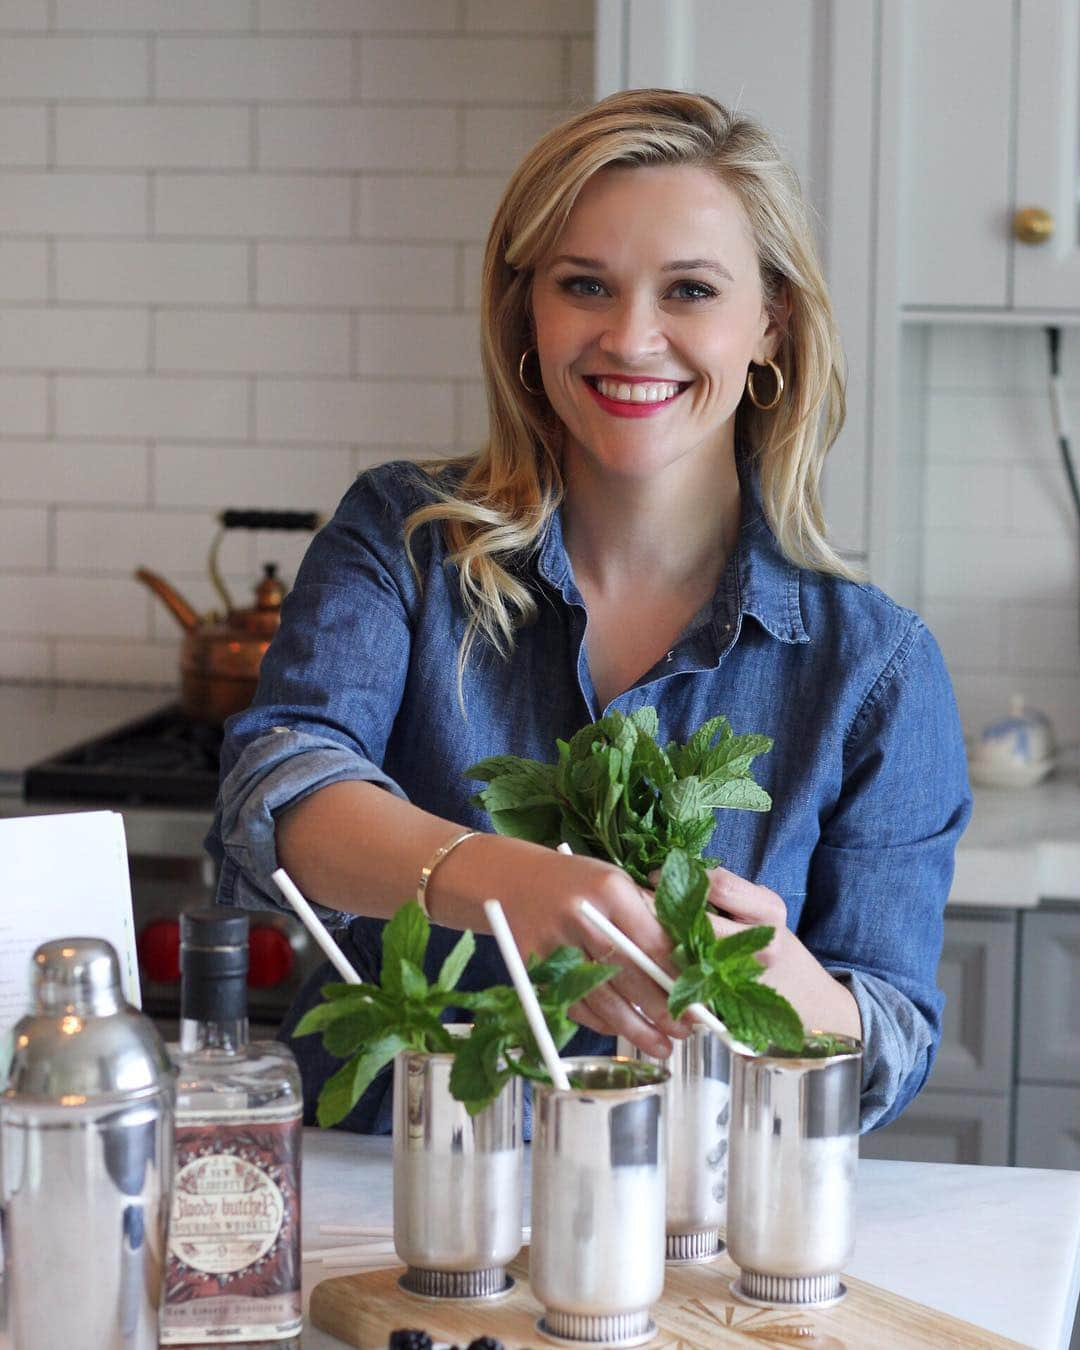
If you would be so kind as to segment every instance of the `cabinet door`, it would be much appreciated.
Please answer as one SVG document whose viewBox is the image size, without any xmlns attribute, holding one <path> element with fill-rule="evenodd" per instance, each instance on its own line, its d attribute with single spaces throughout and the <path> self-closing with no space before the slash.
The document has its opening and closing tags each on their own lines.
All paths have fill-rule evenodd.
<svg viewBox="0 0 1080 1350">
<path fill-rule="evenodd" d="M 1019 11 L 1020 32 L 1018 69 L 1016 207 L 1042 207 L 1054 216 L 1054 232 L 1048 241 L 1037 245 L 1014 243 L 1014 306 L 1080 309 L 1080 0 L 1021 0 Z"/>
<path fill-rule="evenodd" d="M 981 1097 L 966 1093 L 950 1093 L 926 1089 L 906 1110 L 900 1118 L 889 1125 L 860 1138 L 860 1155 L 869 1158 L 940 1163 L 1007 1165 L 1009 1161 L 1009 1105 L 1007 1097 Z"/>
<path fill-rule="evenodd" d="M 899 287 L 901 303 L 910 306 L 1004 307 L 1008 302 L 1010 165 L 1014 37 L 1012 0 L 913 0 L 903 5 L 905 56 L 900 190 L 901 210 Z"/>
<path fill-rule="evenodd" d="M 1016 1162 L 1018 1166 L 1080 1170 L 1080 1089 L 1029 1085 L 1022 1084 L 1019 1089 L 1017 1107 Z"/>
<path fill-rule="evenodd" d="M 990 917 L 947 916 L 942 957 L 937 977 L 946 997 L 941 1044 L 928 1086 L 938 1089 L 1007 1093 L 1012 1079 L 1016 929 L 1015 917 L 1011 912 Z"/>
<path fill-rule="evenodd" d="M 1080 1086 L 1080 908 L 1041 910 L 1022 915 L 1022 954 L 1020 1059 L 1020 1078 L 1025 1081 L 1053 1082 Z"/>
</svg>

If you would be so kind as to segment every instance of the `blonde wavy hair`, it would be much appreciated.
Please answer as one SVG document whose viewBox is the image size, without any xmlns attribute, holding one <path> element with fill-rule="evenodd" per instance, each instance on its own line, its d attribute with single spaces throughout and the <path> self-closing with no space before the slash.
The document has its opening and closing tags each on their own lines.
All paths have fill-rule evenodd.
<svg viewBox="0 0 1080 1350">
<path fill-rule="evenodd" d="M 554 246 L 584 185 L 602 168 L 687 164 L 712 171 L 740 198 L 756 242 L 764 301 L 777 318 L 785 295 L 789 311 L 775 358 L 784 376 L 784 396 L 774 411 L 760 411 L 745 393 L 736 413 L 736 440 L 756 462 L 765 516 L 783 554 L 799 566 L 852 579 L 858 575 L 829 544 L 819 494 L 824 457 L 844 422 L 844 395 L 840 345 L 799 182 L 771 136 L 753 119 L 730 111 L 710 97 L 661 89 L 637 89 L 616 93 L 568 119 L 541 138 L 513 174 L 494 217 L 485 249 L 481 295 L 482 355 L 490 425 L 489 442 L 470 460 L 428 465 L 437 480 L 452 465 L 457 472 L 435 501 L 411 513 L 405 524 L 406 548 L 417 528 L 433 522 L 441 527 L 452 563 L 457 564 L 468 624 L 458 657 L 459 684 L 474 641 L 481 636 L 504 656 L 510 654 L 516 629 L 536 617 L 536 599 L 520 565 L 534 552 L 563 494 L 560 451 L 562 426 L 544 396 L 527 393 L 518 374 L 523 352 L 533 344 L 529 297 L 535 268 Z"/>
</svg>

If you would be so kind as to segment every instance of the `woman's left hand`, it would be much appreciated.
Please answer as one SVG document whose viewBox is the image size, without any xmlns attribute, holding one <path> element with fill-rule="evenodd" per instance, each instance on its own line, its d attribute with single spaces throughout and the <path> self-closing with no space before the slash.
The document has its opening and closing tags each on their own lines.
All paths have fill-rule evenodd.
<svg viewBox="0 0 1080 1350">
<path fill-rule="evenodd" d="M 721 912 L 709 914 L 716 936 L 724 937 L 751 926 L 769 925 L 775 928 L 774 938 L 755 954 L 766 969 L 761 981 L 774 988 L 792 1004 L 808 1030 L 820 1030 L 862 1038 L 861 1020 L 855 1000 L 848 988 L 833 977 L 787 925 L 787 908 L 781 896 L 767 887 L 756 884 L 723 867 L 709 870 L 708 904 Z"/>
</svg>

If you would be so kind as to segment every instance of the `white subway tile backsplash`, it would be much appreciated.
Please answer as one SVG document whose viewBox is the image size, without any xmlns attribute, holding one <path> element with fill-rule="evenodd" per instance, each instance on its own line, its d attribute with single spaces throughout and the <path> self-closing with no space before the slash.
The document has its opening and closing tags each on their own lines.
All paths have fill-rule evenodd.
<svg viewBox="0 0 1080 1350">
<path fill-rule="evenodd" d="M 928 465 L 925 472 L 923 521 L 929 528 L 968 530 L 987 528 L 999 529 L 1005 523 L 1008 512 L 1010 468 L 994 462 L 958 464 L 937 462 Z"/>
<path fill-rule="evenodd" d="M 62 635 L 69 637 L 115 637 L 141 639 L 147 634 L 147 611 L 137 582 L 119 584 L 115 578 L 85 576 L 75 577 L 52 574 L 0 573 L 0 635 L 28 638 Z"/>
<path fill-rule="evenodd" d="M 1003 606 L 1004 643 L 1004 668 L 1016 672 L 1042 672 L 1076 675 L 1080 668 L 1080 606 L 1074 597 L 1069 603 L 1054 605 L 1033 603 L 1025 605 L 1007 604 Z"/>
<path fill-rule="evenodd" d="M 44 106 L 0 106 L 0 169 L 11 167 L 45 167 L 47 162 L 48 144 L 48 112 Z"/>
<path fill-rule="evenodd" d="M 148 501 L 148 451 L 144 445 L 119 445 L 86 441 L 68 443 L 26 441 L 22 442 L 0 442 L 0 499 L 9 502 L 141 504 Z"/>
<path fill-rule="evenodd" d="M 0 367 L 11 369 L 31 369 L 142 370 L 146 368 L 149 321 L 145 312 L 127 309 L 0 306 Z"/>
<path fill-rule="evenodd" d="M 526 38 L 426 37 L 369 37 L 360 44 L 359 93 L 363 99 L 448 103 L 506 102 L 512 105 L 549 102 L 562 98 L 562 44 L 556 39 L 530 36 Z"/>
<path fill-rule="evenodd" d="M 976 736 L 987 724 L 1008 714 L 1013 694 L 1022 696 L 1028 705 L 1045 713 L 1051 720 L 1059 745 L 1075 745 L 1080 739 L 1080 675 L 1003 673 L 959 673 L 954 682 L 965 731 L 970 736 Z"/>
<path fill-rule="evenodd" d="M 259 244 L 256 249 L 256 297 L 258 304 L 340 308 L 346 306 L 431 310 L 451 307 L 454 301 L 454 247 L 383 244 Z"/>
<path fill-rule="evenodd" d="M 52 642 L 47 641 L 0 637 L 0 680 L 19 681 L 39 680 L 46 681 L 54 678 Z"/>
<path fill-rule="evenodd" d="M 989 531 L 926 530 L 923 579 L 925 596 L 931 599 L 965 597 L 971 602 L 1012 600 L 1039 603 L 1066 597 L 1075 591 L 1077 569 L 1075 539 L 1060 535 L 1020 535 Z"/>
<path fill-rule="evenodd" d="M 45 375 L 36 374 L 32 375 L 0 375 L 0 436 L 37 436 L 46 434 L 48 415 L 48 383 Z"/>
<path fill-rule="evenodd" d="M 341 107 L 268 107 L 258 110 L 259 164 L 270 169 L 339 170 L 445 170 L 456 164 L 457 138 L 455 119 L 440 108 L 380 107 Z"/>
<path fill-rule="evenodd" d="M 518 108 L 478 108 L 465 110 L 465 134 L 464 167 L 469 170 L 511 172 L 536 141 L 564 117 L 564 108 L 522 107 Z"/>
<path fill-rule="evenodd" d="M 69 683 L 142 686 L 170 688 L 178 685 L 180 664 L 179 637 L 172 640 L 130 641 L 58 640 L 55 644 L 55 679 Z"/>
<path fill-rule="evenodd" d="M 165 608 L 129 577 L 140 561 L 174 578 L 200 611 L 218 604 L 204 569 L 217 512 L 226 505 L 333 510 L 357 471 L 388 459 L 417 459 L 474 449 L 486 436 L 486 406 L 479 374 L 477 307 L 482 244 L 507 176 L 525 151 L 591 83 L 592 0 L 303 0 L 0 0 L 0 677 L 175 685 L 179 629 Z M 224 546 L 224 572 L 239 604 L 247 602 L 263 561 L 275 560 L 290 577 L 309 543 L 307 534 L 234 532 Z"/>
<path fill-rule="evenodd" d="M 45 300 L 48 295 L 48 246 L 44 240 L 0 239 L 0 302 Z"/>
<path fill-rule="evenodd" d="M 309 533 L 276 531 L 272 532 L 256 532 L 252 539 L 252 546 L 256 561 L 243 603 L 252 603 L 251 589 L 262 576 L 264 566 L 272 563 L 287 586 L 291 586 L 295 580 L 301 563 L 313 536 Z"/>
<path fill-rule="evenodd" d="M 595 67 L 594 40 L 591 36 L 587 38 L 575 38 L 571 40 L 566 98 L 567 102 L 573 109 L 590 103 L 594 100 Z"/>
<path fill-rule="evenodd" d="M 48 0 L 0 0 L 0 31 L 43 31 L 49 28 Z"/>
<path fill-rule="evenodd" d="M 389 240 L 460 240 L 472 242 L 486 236 L 494 211 L 506 183 L 505 175 L 477 175 L 468 176 L 432 175 L 416 177 L 363 176 L 357 182 L 357 212 L 356 233 L 362 237 Z"/>
<path fill-rule="evenodd" d="M 161 506 L 201 507 L 214 512 L 228 506 L 268 509 L 309 509 L 324 512 L 336 506 L 353 478 L 352 455 L 348 449 L 318 449 L 305 447 L 172 445 L 160 444 L 154 450 L 154 501 Z"/>
<path fill-rule="evenodd" d="M 351 93 L 352 44 L 331 38 L 241 36 L 212 38 L 164 36 L 156 39 L 157 97 L 164 99 L 190 99 L 202 103 L 217 101 L 234 102 L 265 101 L 296 102 L 348 101 Z"/>
<path fill-rule="evenodd" d="M 488 33 L 492 32 L 539 33 L 549 32 L 585 34 L 593 32 L 593 0 L 547 0 L 540 6 L 533 0 L 465 0 L 465 24 L 468 31 Z"/>
<path fill-rule="evenodd" d="M 59 376 L 56 380 L 57 433 L 64 437 L 180 437 L 198 439 L 239 439 L 248 435 L 248 392 L 245 380 L 143 376 L 139 378 L 114 378 L 99 376 Z"/>
<path fill-rule="evenodd" d="M 1057 455 L 1048 399 L 1044 396 L 983 391 L 976 393 L 936 392 L 928 398 L 927 440 L 932 457 L 968 461 L 1015 461 L 1047 459 Z"/>
<path fill-rule="evenodd" d="M 404 446 L 445 447 L 453 442 L 453 409 L 452 386 L 449 382 L 405 380 L 396 381 L 298 380 L 257 380 L 256 435 L 260 441 L 348 444 L 386 442 Z"/>
<path fill-rule="evenodd" d="M 994 601 L 986 600 L 977 603 L 967 599 L 949 600 L 925 600 L 919 607 L 920 616 L 936 639 L 950 671 L 965 670 L 995 669 L 1000 665 L 1003 651 L 1003 630 L 1002 607 Z"/>
<path fill-rule="evenodd" d="M 231 175 L 227 174 L 199 175 L 177 173 L 155 178 L 155 227 L 160 235 L 177 235 L 328 238 L 349 236 L 351 184 L 346 177 L 292 176 L 257 174 Z"/>
<path fill-rule="evenodd" d="M 0 88 L 5 99 L 62 100 L 93 99 L 140 99 L 149 96 L 150 59 L 149 40 L 141 37 L 70 36 L 55 33 L 41 36 L 5 36 L 0 46 Z"/>
<path fill-rule="evenodd" d="M 362 375 L 402 377 L 407 376 L 440 378 L 455 377 L 478 378 L 481 374 L 478 321 L 475 315 L 361 314 L 355 319 L 356 371 Z"/>
<path fill-rule="evenodd" d="M 205 576 L 207 551 L 217 526 L 206 512 L 146 509 L 121 511 L 98 508 L 62 507 L 56 512 L 56 567 L 60 573 L 108 573 L 129 577 L 137 566 L 145 566 L 168 577 Z M 244 571 L 248 562 L 247 537 L 241 532 L 227 532 L 218 557 L 223 572 Z"/>
<path fill-rule="evenodd" d="M 1019 532 L 1048 534 L 1075 537 L 1078 525 L 1076 510 L 1073 504 L 1064 467 L 1059 458 L 1046 462 L 1012 465 L 1009 470 L 1009 506 L 1006 518 L 1010 528 Z"/>
<path fill-rule="evenodd" d="M 314 314 L 185 310 L 161 310 L 155 317 L 155 366 L 158 371 L 233 373 L 347 374 L 349 370 L 349 320 L 347 314 Z"/>
<path fill-rule="evenodd" d="M 457 29 L 457 10 L 454 0 L 305 0 L 302 5 L 293 0 L 257 0 L 259 29 L 266 32 L 283 31 L 360 33 L 365 32 L 437 32 Z"/>
<path fill-rule="evenodd" d="M 138 105 L 58 107 L 56 114 L 56 161 L 60 167 L 133 167 L 161 169 L 196 168 L 246 168 L 250 150 L 250 120 L 247 108 Z"/>
<path fill-rule="evenodd" d="M 56 10 L 56 24 L 59 29 L 127 31 L 137 31 L 149 33 L 211 31 L 227 32 L 250 29 L 251 0 L 165 0 L 53 0 Z"/>
<path fill-rule="evenodd" d="M 146 228 L 148 179 L 138 174 L 105 173 L 10 171 L 0 174 L 0 231 L 19 234 L 82 235 L 140 235 Z"/>
<path fill-rule="evenodd" d="M 1046 341 L 1042 328 L 1013 328 L 996 325 L 939 325 L 931 328 L 929 335 L 930 346 L 926 370 L 928 388 L 935 390 L 943 389 L 981 391 L 993 394 L 1008 392 L 1040 393 L 1045 391 L 1049 372 Z"/>
<path fill-rule="evenodd" d="M 19 569 L 45 569 L 48 564 L 48 509 L 44 507 L 16 507 L 0 505 L 0 568 Z"/>
<path fill-rule="evenodd" d="M 81 302 L 90 301 L 138 304 L 181 304 L 234 305 L 246 301 L 249 288 L 248 249 L 241 243 L 190 243 L 137 240 L 126 241 L 62 240 L 56 244 L 57 293 L 60 301 Z"/>
</svg>

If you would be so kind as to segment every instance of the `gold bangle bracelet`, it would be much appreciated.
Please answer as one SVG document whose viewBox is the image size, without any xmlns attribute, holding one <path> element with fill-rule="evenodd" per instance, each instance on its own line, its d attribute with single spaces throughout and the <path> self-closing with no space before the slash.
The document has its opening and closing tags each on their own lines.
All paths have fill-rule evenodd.
<svg viewBox="0 0 1080 1350">
<path fill-rule="evenodd" d="M 421 871 L 416 891 L 416 901 L 430 922 L 434 922 L 427 905 L 426 892 L 431 876 L 440 863 L 459 845 L 470 838 L 478 836 L 482 832 L 467 830 L 458 834 L 436 849 Z"/>
</svg>

